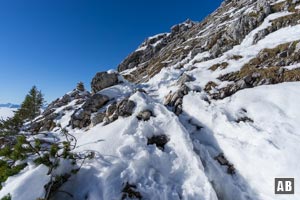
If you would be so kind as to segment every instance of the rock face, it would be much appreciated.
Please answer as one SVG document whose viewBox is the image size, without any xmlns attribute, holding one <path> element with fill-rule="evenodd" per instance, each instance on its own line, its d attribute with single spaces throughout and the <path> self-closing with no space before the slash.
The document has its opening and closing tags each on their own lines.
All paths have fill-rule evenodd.
<svg viewBox="0 0 300 200">
<path fill-rule="evenodd" d="M 177 64 L 179 68 L 192 59 L 198 54 L 204 52 L 209 52 L 209 55 L 195 60 L 196 63 L 205 60 L 213 59 L 220 56 L 225 52 L 233 48 L 233 46 L 240 44 L 247 34 L 262 23 L 265 18 L 272 12 L 272 7 L 270 3 L 264 0 L 258 2 L 246 0 L 239 0 L 237 1 L 224 1 L 220 8 L 210 15 L 203 21 L 199 23 L 188 20 L 183 23 L 173 26 L 169 34 L 160 34 L 149 38 L 134 52 L 127 57 L 118 67 L 118 71 L 128 80 L 134 82 L 145 82 L 159 72 L 163 68 Z M 248 13 L 242 12 L 232 12 L 233 8 L 237 10 L 252 6 L 256 9 Z M 129 73 L 125 71 L 131 69 Z M 209 23 L 213 21 L 215 23 Z"/>
<path fill-rule="evenodd" d="M 83 104 L 82 108 L 85 110 L 87 110 L 93 112 L 97 112 L 98 110 L 99 109 L 109 101 L 109 97 L 105 95 L 99 94 L 95 94 Z"/>
<path fill-rule="evenodd" d="M 71 117 L 71 122 L 70 122 L 73 129 L 76 128 L 83 128 L 89 126 L 91 122 L 91 111 L 87 110 L 85 110 L 81 108 L 81 109 L 76 110 L 72 116 Z"/>
<path fill-rule="evenodd" d="M 126 99 L 124 99 L 124 100 L 120 102 L 117 106 L 118 115 L 123 117 L 127 117 L 132 115 L 133 111 L 133 110 L 135 107 L 135 103 L 133 101 Z"/>
<path fill-rule="evenodd" d="M 95 75 L 95 76 L 92 80 L 91 84 L 92 92 L 95 93 L 96 93 L 101 90 L 114 85 L 118 84 L 118 75 L 115 73 L 100 72 Z"/>
<path fill-rule="evenodd" d="M 94 94 L 93 96 L 86 100 L 84 104 L 80 108 L 75 111 L 71 117 L 71 119 L 70 123 L 73 129 L 74 128 L 83 128 L 89 126 L 92 121 L 93 126 L 103 121 L 103 119 L 101 119 L 101 114 L 97 113 L 91 120 L 92 113 L 96 112 L 101 108 L 109 101 L 109 97 L 105 95 L 99 94 Z"/>
<path fill-rule="evenodd" d="M 127 117 L 131 116 L 135 107 L 135 103 L 127 98 L 126 98 L 121 101 L 117 103 L 115 102 L 108 106 L 107 110 L 106 111 L 106 116 L 103 121 L 104 121 L 105 124 L 108 124 L 116 120 L 121 116 L 122 117 Z"/>
<path fill-rule="evenodd" d="M 105 113 L 101 112 L 97 112 L 96 115 L 95 113 L 93 117 L 92 115 L 91 122 L 94 127 L 95 126 L 100 123 L 102 123 L 106 115 Z"/>
<path fill-rule="evenodd" d="M 165 98 L 164 105 L 166 105 L 172 107 L 173 107 L 173 111 L 176 115 L 180 115 L 182 112 L 182 105 L 183 97 L 188 94 L 189 90 L 189 89 L 184 83 L 177 91 L 173 93 L 171 91 Z"/>
</svg>

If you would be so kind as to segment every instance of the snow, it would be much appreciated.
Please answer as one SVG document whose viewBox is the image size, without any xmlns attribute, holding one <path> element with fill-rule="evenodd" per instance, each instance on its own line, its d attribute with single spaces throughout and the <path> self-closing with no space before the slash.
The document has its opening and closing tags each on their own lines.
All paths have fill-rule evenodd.
<svg viewBox="0 0 300 200">
<path fill-rule="evenodd" d="M 142 46 L 135 50 L 136 52 L 139 51 L 143 51 L 148 47 L 145 45 L 143 46 Z"/>
<path fill-rule="evenodd" d="M 294 8 L 297 9 L 299 10 L 300 9 L 300 5 L 298 5 Z"/>
<path fill-rule="evenodd" d="M 271 5 L 275 5 L 279 3 L 285 2 L 287 0 L 278 0 L 273 3 L 271 3 Z"/>
<path fill-rule="evenodd" d="M 18 109 L 16 108 L 0 107 L 0 119 L 4 119 L 4 120 L 10 117 L 13 117 L 14 115 L 14 111 L 15 111 Z"/>
<path fill-rule="evenodd" d="M 300 179 L 300 165 L 298 161 L 300 154 L 300 146 L 299 148 L 300 136 L 299 132 L 300 126 L 300 114 L 298 111 L 300 107 L 297 99 L 300 99 L 299 83 L 284 83 L 279 85 L 263 86 L 251 89 L 242 90 L 229 98 L 209 104 L 199 99 L 198 94 L 192 93 L 184 98 L 184 110 L 188 116 L 196 119 L 206 127 L 199 133 L 204 135 L 198 138 L 197 142 L 202 155 L 208 154 L 212 157 L 216 156 L 216 152 L 224 151 L 226 156 L 236 167 L 240 177 L 244 178 L 253 190 L 252 192 L 257 194 L 259 199 L 269 200 L 284 199 L 290 199 L 290 196 L 278 196 L 274 195 L 274 178 L 289 177 Z M 241 109 L 247 110 L 246 115 L 254 121 L 253 123 L 247 122 L 234 122 L 241 114 Z M 300 191 L 296 191 L 295 196 L 300 196 Z M 214 150 L 209 151 L 210 147 Z M 192 107 L 189 105 L 198 105 Z M 211 158 L 206 161 L 210 162 Z M 218 177 L 213 178 L 218 179 Z"/>
<path fill-rule="evenodd" d="M 282 67 L 289 70 L 291 70 L 295 69 L 300 68 L 300 63 L 298 63 L 293 65 Z"/>
<path fill-rule="evenodd" d="M 78 141 L 78 148 L 75 150 L 79 152 L 88 151 L 92 151 L 96 152 L 96 159 L 85 164 L 78 174 L 73 177 L 71 181 L 64 185 L 63 189 L 73 194 L 77 194 L 75 198 L 82 199 L 83 195 L 87 195 L 92 199 L 99 199 L 100 196 L 104 199 L 119 199 L 123 184 L 127 182 L 136 184 L 139 191 L 145 199 L 160 199 L 163 197 L 166 199 L 200 199 L 212 200 L 217 199 L 216 195 L 203 170 L 203 166 L 198 156 L 194 153 L 192 144 L 185 129 L 181 124 L 176 116 L 162 105 L 153 101 L 153 99 L 145 94 L 139 92 L 130 97 L 137 105 L 133 115 L 128 118 L 121 118 L 113 123 L 106 126 L 99 125 L 94 127 L 85 133 L 80 132 L 74 133 Z M 168 136 L 170 140 L 166 145 L 164 152 L 155 147 L 155 145 L 147 145 L 147 137 L 163 134 Z M 145 109 L 152 109 L 156 117 L 151 118 L 149 122 L 138 121 L 136 117 L 137 113 Z M 59 198 L 68 199 L 63 193 L 56 197 Z"/>
<path fill-rule="evenodd" d="M 46 166 L 42 165 L 35 167 L 31 165 L 22 170 L 20 174 L 10 177 L 8 179 L 3 186 L 3 187 L 0 191 L 0 199 L 8 194 L 10 194 L 13 200 L 30 200 L 37 199 L 44 196 L 44 185 L 48 183 L 50 179 L 50 177 L 46 174 L 48 173 L 48 169 Z"/>
</svg>

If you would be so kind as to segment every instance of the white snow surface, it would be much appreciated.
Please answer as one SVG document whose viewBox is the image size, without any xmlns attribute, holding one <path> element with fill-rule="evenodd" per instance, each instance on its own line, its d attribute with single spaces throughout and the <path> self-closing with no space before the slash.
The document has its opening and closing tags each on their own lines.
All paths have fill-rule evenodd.
<svg viewBox="0 0 300 200">
<path fill-rule="evenodd" d="M 0 198 L 8 194 L 10 194 L 13 200 L 15 199 L 26 200 L 35 200 L 43 196 L 45 192 L 44 189 L 44 185 L 45 185 L 49 182 L 50 178 L 47 174 L 48 170 L 49 170 L 46 166 L 42 165 L 36 167 L 32 165 L 30 165 L 24 169 L 17 175 L 8 178 L 8 179 L 1 190 L 0 191 Z"/>
<path fill-rule="evenodd" d="M 119 199 L 122 188 L 122 183 L 128 182 L 137 185 L 138 190 L 145 199 L 180 199 L 181 197 L 185 199 L 203 199 L 212 200 L 217 199 L 216 195 L 212 187 L 204 173 L 202 164 L 199 158 L 193 151 L 193 146 L 188 134 L 175 115 L 162 105 L 158 103 L 154 103 L 151 97 L 139 92 L 131 96 L 131 100 L 135 101 L 137 105 L 133 116 L 119 119 L 115 122 L 106 126 L 98 125 L 83 133 L 78 131 L 75 135 L 78 141 L 78 147 L 75 151 L 81 152 L 86 151 L 95 151 L 97 154 L 97 160 L 90 162 L 68 183 L 64 187 L 66 190 L 76 194 L 76 199 L 81 199 L 87 194 L 92 199 Z M 147 145 L 147 137 L 162 134 L 166 134 L 170 140 L 167 144 L 164 151 L 160 150 L 153 145 Z M 136 119 L 135 114 L 145 109 L 152 109 L 156 117 L 147 122 L 141 122 Z M 69 197 L 61 195 L 56 198 L 62 198 L 66 199 Z"/>
<path fill-rule="evenodd" d="M 206 127 L 199 133 L 204 135 L 198 138 L 194 143 L 199 143 L 199 148 L 203 155 L 207 152 L 213 157 L 219 149 L 222 149 L 229 160 L 233 163 L 241 177 L 245 180 L 258 199 L 269 200 L 282 199 L 294 199 L 289 196 L 282 196 L 274 195 L 274 178 L 289 177 L 300 179 L 300 162 L 299 164 L 300 149 L 299 145 L 300 139 L 300 114 L 298 111 L 300 107 L 297 99 L 300 99 L 299 83 L 284 83 L 276 85 L 264 86 L 251 89 L 245 89 L 226 99 L 209 104 L 199 98 L 199 94 L 195 93 L 191 93 L 184 98 L 184 109 L 186 115 L 195 119 Z M 237 118 L 245 115 L 252 119 L 254 123 L 246 122 L 236 123 Z M 296 191 L 295 197 L 300 195 L 300 191 Z M 242 108 L 248 111 L 243 113 Z M 195 107 L 190 105 L 198 105 Z"/>
<path fill-rule="evenodd" d="M 3 119 L 4 120 L 10 117 L 13 117 L 14 115 L 14 111 L 18 110 L 16 108 L 0 107 L 0 119 Z"/>
</svg>

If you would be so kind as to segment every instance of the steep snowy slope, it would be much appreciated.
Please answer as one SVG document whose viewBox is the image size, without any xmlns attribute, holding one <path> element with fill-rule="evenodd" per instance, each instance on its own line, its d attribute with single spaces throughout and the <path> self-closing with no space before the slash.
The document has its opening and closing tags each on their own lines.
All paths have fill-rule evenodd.
<svg viewBox="0 0 300 200">
<path fill-rule="evenodd" d="M 200 23 L 188 21 L 172 27 L 171 32 L 157 35 L 149 38 L 142 44 L 118 66 L 118 72 L 113 70 L 96 74 L 92 81 L 92 93 L 78 87 L 50 104 L 46 110 L 30 124 L 26 124 L 22 132 L 33 147 L 37 138 L 44 145 L 73 143 L 70 148 L 74 155 L 59 158 L 59 164 L 53 168 L 34 162 L 39 155 L 35 154 L 28 156 L 24 162 L 29 163 L 19 174 L 10 177 L 1 185 L 0 198 L 11 193 L 12 199 L 29 200 L 40 198 L 47 199 L 83 199 L 92 200 L 131 199 L 246 200 L 297 200 L 300 196 L 298 180 L 300 180 L 300 166 L 298 160 L 300 152 L 300 116 L 299 112 L 300 82 L 300 2 L 296 0 L 269 1 L 265 0 L 226 0 L 217 10 Z M 289 177 L 296 179 L 295 195 L 274 195 L 274 178 Z"/>
</svg>

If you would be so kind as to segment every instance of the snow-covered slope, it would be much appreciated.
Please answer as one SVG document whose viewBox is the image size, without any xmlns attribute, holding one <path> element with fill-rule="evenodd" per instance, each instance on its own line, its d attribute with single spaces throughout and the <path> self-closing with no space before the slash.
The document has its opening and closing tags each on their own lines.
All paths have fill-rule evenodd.
<svg viewBox="0 0 300 200">
<path fill-rule="evenodd" d="M 8 118 L 13 116 L 14 115 L 14 111 L 18 110 L 17 109 L 17 108 L 1 107 L 0 108 L 0 119 L 4 119 L 4 120 Z"/>
<path fill-rule="evenodd" d="M 28 200 L 39 198 L 58 199 L 85 199 L 90 200 L 133 199 L 242 200 L 297 200 L 300 196 L 297 182 L 300 178 L 300 166 L 298 160 L 300 152 L 300 116 L 299 112 L 300 82 L 300 26 L 299 1 L 283 0 L 277 1 L 257 0 L 225 0 L 221 7 L 200 23 L 188 21 L 172 27 L 171 33 L 160 34 L 149 38 L 122 62 L 116 71 L 97 73 L 92 82 L 93 93 L 77 88 L 51 103 L 35 121 L 23 129 L 28 140 L 32 142 L 39 138 L 47 144 L 66 141 L 65 132 L 74 136 L 72 142 L 76 141 L 72 151 L 77 157 L 76 163 L 81 167 L 76 173 L 69 173 L 74 168 L 68 160 L 60 160 L 60 166 L 47 172 L 47 167 L 33 163 L 34 156 L 27 158 L 28 166 L 18 174 L 7 179 L 0 191 L 0 198 L 9 193 L 13 199 Z M 296 179 L 295 195 L 274 195 L 274 178 L 289 177 Z M 67 178 L 53 191 L 43 187 L 56 183 L 52 179 L 67 173 Z M 28 192 L 28 186 L 36 185 L 33 192 Z"/>
</svg>

